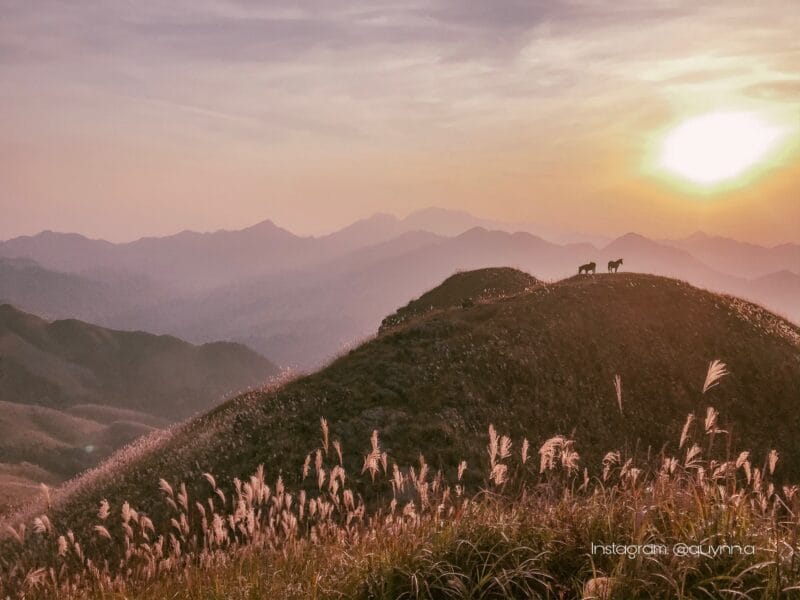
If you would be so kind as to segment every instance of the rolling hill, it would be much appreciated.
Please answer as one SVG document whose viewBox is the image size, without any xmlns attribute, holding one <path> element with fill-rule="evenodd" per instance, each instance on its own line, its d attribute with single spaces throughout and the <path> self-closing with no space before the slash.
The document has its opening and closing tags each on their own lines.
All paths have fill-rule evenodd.
<svg viewBox="0 0 800 600">
<path fill-rule="evenodd" d="M 526 273 L 507 267 L 501 268 L 489 268 L 457 273 L 448 278 L 440 285 L 417 298 L 384 319 L 381 325 L 381 331 L 398 326 L 422 315 L 430 312 L 458 307 L 464 308 L 473 305 L 477 302 L 492 302 L 504 297 L 519 294 L 529 290 L 540 283 L 537 279 Z"/>
<path fill-rule="evenodd" d="M 116 449 L 151 431 L 209 408 L 223 397 L 265 382 L 278 371 L 267 359 L 243 346 L 231 343 L 214 343 L 196 346 L 173 337 L 111 330 L 75 320 L 47 321 L 7 305 L 0 305 L 0 466 L 33 465 L 49 474 L 45 481 L 60 481 L 96 464 Z M 0 488 L 19 487 L 19 473 L 7 481 L 0 475 Z"/>
<path fill-rule="evenodd" d="M 34 404 L 62 409 L 79 404 L 94 404 L 135 410 L 171 419 L 183 418 L 208 407 L 221 396 L 263 382 L 278 370 L 262 356 L 239 344 L 220 342 L 196 346 L 170 336 L 158 336 L 143 332 L 115 331 L 72 319 L 50 322 L 7 305 L 0 305 L 0 355 L 2 362 L 0 385 L 0 400 L 24 404 Z"/>
<path fill-rule="evenodd" d="M 800 276 L 797 272 L 785 269 L 773 272 L 768 269 L 792 263 L 793 245 L 788 244 L 770 249 L 723 238 L 714 238 L 700 234 L 691 237 L 692 243 L 678 244 L 670 241 L 658 242 L 631 232 L 616 239 L 596 253 L 599 257 L 598 268 L 605 270 L 606 262 L 625 256 L 624 271 L 644 272 L 676 277 L 698 286 L 719 292 L 731 294 L 756 302 L 785 317 L 800 324 Z M 762 271 L 767 274 L 749 279 L 750 274 Z M 794 260 L 795 269 L 800 267 Z M 699 259 L 698 255 L 709 261 Z"/>
<path fill-rule="evenodd" d="M 382 448 L 401 465 L 415 463 L 421 452 L 433 468 L 453 469 L 462 458 L 483 473 L 485 432 L 489 422 L 518 439 L 526 435 L 534 446 L 560 432 L 580 441 L 577 449 L 585 465 L 596 471 L 606 450 L 619 449 L 645 460 L 678 438 L 687 412 L 702 413 L 713 404 L 726 419 L 720 425 L 732 433 L 735 448 L 748 448 L 761 455 L 773 447 L 782 449 L 778 475 L 800 477 L 800 451 L 794 442 L 800 429 L 796 401 L 800 392 L 800 328 L 748 302 L 695 288 L 683 282 L 650 275 L 628 274 L 574 277 L 552 284 L 537 283 L 515 270 L 482 273 L 477 279 L 491 276 L 496 298 L 470 304 L 445 302 L 435 311 L 417 311 L 321 370 L 275 389 L 244 394 L 177 428 L 171 436 L 153 440 L 114 459 L 69 487 L 55 502 L 50 518 L 73 527 L 88 528 L 97 505 L 104 498 L 117 505 L 123 500 L 161 520 L 157 479 L 188 483 L 191 497 L 204 483 L 202 472 L 212 472 L 220 483 L 249 474 L 262 463 L 268 481 L 280 475 L 296 485 L 305 455 L 319 446 L 319 417 L 328 419 L 334 438 L 342 439 L 347 476 L 358 480 L 371 431 L 380 431 Z M 732 373 L 708 394 L 700 394 L 708 364 L 712 359 L 723 359 Z M 428 298 L 462 299 L 464 279 L 475 275 L 464 274 L 431 291 Z M 623 392 L 622 411 L 617 407 L 614 376 L 620 374 Z"/>
</svg>

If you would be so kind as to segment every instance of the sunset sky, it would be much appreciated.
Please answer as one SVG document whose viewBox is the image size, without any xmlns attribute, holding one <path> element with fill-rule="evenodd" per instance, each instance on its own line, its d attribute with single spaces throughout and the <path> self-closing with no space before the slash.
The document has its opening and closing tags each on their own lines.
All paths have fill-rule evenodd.
<svg viewBox="0 0 800 600">
<path fill-rule="evenodd" d="M 538 224 L 546 231 L 577 231 L 616 235 L 632 230 L 655 237 L 679 237 L 700 230 L 768 244 L 800 241 L 800 1 L 746 2 L 587 0 L 573 2 L 478 0 L 324 0 L 308 2 L 189 0 L 152 1 L 0 1 L 0 239 L 54 228 L 118 241 L 193 229 L 240 228 L 268 218 L 299 234 L 326 232 L 378 211 L 403 215 L 427 205 L 463 209 L 482 217 Z M 654 167 L 664 136 L 687 118 L 718 112 L 754 115 L 780 135 L 758 168 L 723 184 L 697 187 Z"/>
</svg>

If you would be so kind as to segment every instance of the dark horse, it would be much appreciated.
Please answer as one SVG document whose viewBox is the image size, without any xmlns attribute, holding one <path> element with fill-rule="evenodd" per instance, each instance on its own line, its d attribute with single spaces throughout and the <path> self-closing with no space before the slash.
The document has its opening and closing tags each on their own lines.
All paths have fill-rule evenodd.
<svg viewBox="0 0 800 600">
<path fill-rule="evenodd" d="M 609 261 L 608 264 L 608 271 L 609 273 L 614 272 L 615 274 L 618 270 L 619 266 L 623 264 L 623 259 L 621 258 L 615 261 Z"/>
<path fill-rule="evenodd" d="M 579 267 L 578 274 L 585 272 L 587 274 L 590 272 L 595 275 L 596 269 L 596 262 L 590 262 Z"/>
</svg>

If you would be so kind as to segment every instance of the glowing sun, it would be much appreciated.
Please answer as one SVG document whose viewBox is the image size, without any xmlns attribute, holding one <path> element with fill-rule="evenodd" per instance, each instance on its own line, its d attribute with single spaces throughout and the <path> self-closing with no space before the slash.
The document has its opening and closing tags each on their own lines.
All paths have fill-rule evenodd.
<svg viewBox="0 0 800 600">
<path fill-rule="evenodd" d="M 708 186 L 734 179 L 766 159 L 784 133 L 782 129 L 764 121 L 754 112 L 714 112 L 685 120 L 667 133 L 663 141 L 659 165 L 662 169 L 698 185 Z"/>
</svg>

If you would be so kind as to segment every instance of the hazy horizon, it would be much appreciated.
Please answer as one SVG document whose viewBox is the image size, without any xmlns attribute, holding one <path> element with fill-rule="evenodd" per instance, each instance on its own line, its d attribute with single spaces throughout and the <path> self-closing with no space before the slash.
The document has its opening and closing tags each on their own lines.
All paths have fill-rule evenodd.
<svg viewBox="0 0 800 600">
<path fill-rule="evenodd" d="M 514 222 L 492 219 L 486 216 L 456 209 L 449 209 L 438 206 L 428 206 L 416 209 L 404 214 L 395 214 L 381 211 L 363 215 L 341 225 L 317 231 L 297 231 L 269 217 L 265 217 L 241 226 L 200 229 L 183 228 L 157 235 L 146 233 L 125 238 L 114 238 L 109 236 L 91 235 L 81 231 L 71 231 L 55 229 L 44 229 L 23 233 L 7 238 L 0 238 L 0 242 L 8 241 L 17 237 L 32 237 L 45 232 L 80 235 L 89 239 L 109 241 L 116 244 L 122 244 L 152 237 L 167 237 L 185 232 L 202 233 L 230 232 L 239 231 L 267 222 L 300 237 L 320 237 L 337 232 L 357 222 L 384 215 L 400 220 L 427 211 L 447 211 L 460 212 L 478 221 L 495 221 L 499 230 L 511 233 L 524 232 L 556 242 L 561 238 L 606 238 L 611 241 L 628 234 L 637 234 L 656 240 L 664 239 L 681 240 L 696 234 L 704 234 L 713 237 L 729 237 L 714 232 L 696 229 L 680 235 L 660 237 L 631 229 L 624 229 L 614 232 L 606 232 L 578 229 L 562 229 L 540 230 L 537 223 Z M 766 247 L 800 243 L 800 238 L 762 244 Z M 734 238 L 728 238 L 743 242 L 759 244 L 757 241 Z M 473 226 L 487 228 L 487 225 L 478 224 Z"/>
<path fill-rule="evenodd" d="M 637 2 L 436 2 L 312 3 L 300 9 L 291 3 L 207 0 L 189 3 L 33 3 L 5 1 L 0 32 L 0 176 L 2 180 L 0 239 L 51 229 L 118 241 L 190 230 L 239 229 L 268 218 L 294 232 L 319 235 L 379 211 L 402 215 L 427 206 L 461 209 L 485 218 L 534 224 L 546 230 L 594 232 L 611 236 L 631 230 L 653 237 L 681 237 L 698 230 L 768 245 L 798 240 L 800 103 L 800 4 L 775 1 L 757 4 L 666 1 L 643 7 Z M 764 121 L 763 132 L 779 132 L 780 142 L 754 168 L 720 185 L 688 186 L 654 168 L 653 154 L 670 128 L 695 116 L 723 111 L 753 114 Z M 725 154 L 728 132 L 709 140 Z M 693 160 L 691 147 L 678 159 Z"/>
<path fill-rule="evenodd" d="M 166 237 L 189 231 L 197 233 L 213 233 L 221 231 L 239 231 L 269 221 L 278 227 L 300 237 L 319 237 L 334 233 L 358 221 L 381 215 L 387 215 L 400 220 L 419 212 L 429 210 L 451 210 L 456 211 L 460 209 L 447 209 L 437 206 L 428 206 L 400 215 L 384 212 L 378 212 L 358 217 L 354 220 L 332 228 L 316 231 L 296 231 L 268 217 L 237 227 L 220 227 L 203 230 L 185 228 L 157 235 L 145 233 L 128 238 L 115 239 L 109 236 L 89 235 L 80 231 L 69 231 L 53 229 L 42 229 L 6 238 L 0 238 L 0 242 L 7 241 L 16 237 L 34 236 L 47 231 L 58 233 L 75 233 L 90 239 L 109 241 L 116 244 L 122 244 L 150 237 Z M 537 231 L 537 223 L 519 223 L 498 221 L 499 224 L 510 226 L 518 225 L 519 229 L 503 229 L 510 232 L 519 231 L 526 232 L 551 240 L 560 236 L 568 237 L 573 236 L 585 238 L 597 237 L 612 240 L 630 233 L 634 233 L 655 239 L 684 239 L 698 233 L 716 237 L 728 237 L 715 232 L 696 229 L 680 235 L 658 237 L 631 229 L 624 229 L 614 233 L 577 229 Z M 762 243 L 766 247 L 800 243 L 800 238 Z M 462 211 L 478 220 L 494 220 L 482 215 L 476 215 Z M 757 240 L 730 238 L 739 241 L 760 244 Z"/>
</svg>

